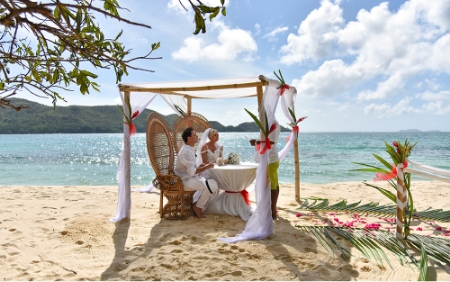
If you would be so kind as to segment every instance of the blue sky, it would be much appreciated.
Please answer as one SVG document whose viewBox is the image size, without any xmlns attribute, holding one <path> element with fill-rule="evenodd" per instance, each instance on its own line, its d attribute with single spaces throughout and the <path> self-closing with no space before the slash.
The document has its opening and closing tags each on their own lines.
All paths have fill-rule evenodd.
<svg viewBox="0 0 450 282">
<path fill-rule="evenodd" d="M 143 55 L 149 50 L 152 43 L 160 41 L 162 47 L 152 54 L 163 59 L 136 62 L 135 66 L 154 70 L 154 73 L 131 71 L 129 76 L 123 78 L 123 82 L 150 82 L 232 77 L 236 76 L 263 75 L 274 78 L 273 71 L 280 69 L 288 84 L 297 87 L 296 116 L 309 116 L 300 125 L 302 131 L 309 132 L 375 131 L 395 131 L 403 129 L 410 129 L 450 131 L 450 0 L 375 1 L 343 0 L 339 1 L 297 0 L 226 0 L 227 17 L 219 16 L 207 24 L 207 34 L 193 35 L 194 27 L 192 11 L 184 11 L 177 0 L 121 0 L 120 4 L 128 9 L 121 12 L 123 17 L 152 26 L 149 30 L 98 17 L 99 25 L 112 37 L 123 28 L 122 40 L 135 56 Z M 244 108 L 257 112 L 256 98 L 245 99 L 193 100 L 193 110 L 225 125 L 234 125 L 251 120 Z M 91 91 L 90 95 L 82 96 L 78 91 L 63 93 L 69 105 L 113 105 L 118 103 L 118 93 L 113 70 L 96 70 L 100 75 L 101 92 Z M 171 113 L 169 108 L 159 97 L 148 107 L 164 114 Z M 52 102 L 27 95 L 17 96 L 48 104 Z M 277 117 L 281 124 L 286 121 L 279 110 Z M 218 6 L 220 0 L 203 1 Z M 181 0 L 188 7 L 187 1 Z M 61 101 L 60 106 L 67 104 Z"/>
</svg>

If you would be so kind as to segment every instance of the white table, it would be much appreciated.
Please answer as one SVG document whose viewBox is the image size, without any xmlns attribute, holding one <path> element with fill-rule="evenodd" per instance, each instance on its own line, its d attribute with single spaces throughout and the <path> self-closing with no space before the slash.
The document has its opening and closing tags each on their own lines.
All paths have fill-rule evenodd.
<svg viewBox="0 0 450 282">
<path fill-rule="evenodd" d="M 234 165 L 228 164 L 221 166 L 215 165 L 214 168 L 208 169 L 209 178 L 216 180 L 219 188 L 226 191 L 224 192 L 218 195 L 209 205 L 205 212 L 207 214 L 227 214 L 235 216 L 240 216 L 245 222 L 249 219 L 252 213 L 252 207 L 246 203 L 243 196 L 240 192 L 244 190 L 252 184 L 256 177 L 256 172 L 258 164 L 256 163 L 243 162 L 243 163 Z M 228 191 L 237 193 L 225 193 Z"/>
</svg>

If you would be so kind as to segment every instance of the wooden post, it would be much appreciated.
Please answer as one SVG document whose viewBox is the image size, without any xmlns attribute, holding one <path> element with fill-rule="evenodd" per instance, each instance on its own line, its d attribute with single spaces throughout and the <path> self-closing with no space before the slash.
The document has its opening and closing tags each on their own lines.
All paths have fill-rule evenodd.
<svg viewBox="0 0 450 282">
<path fill-rule="evenodd" d="M 263 90 L 262 86 L 257 86 L 257 96 L 258 110 L 258 112 L 261 105 L 263 96 Z"/>
<path fill-rule="evenodd" d="M 403 216 L 404 213 L 406 208 L 407 202 L 407 193 L 405 184 L 403 180 L 404 179 L 403 174 L 403 163 L 399 163 L 397 166 L 397 207 L 396 230 L 396 238 L 399 239 L 404 239 L 404 226 L 405 220 Z"/>
<path fill-rule="evenodd" d="M 191 115 L 192 109 L 192 98 L 190 96 L 186 96 L 187 102 L 187 114 L 190 115 Z"/>
<path fill-rule="evenodd" d="M 295 178 L 295 199 L 299 204 L 300 202 L 300 166 L 299 155 L 298 142 L 298 138 L 297 138 L 294 143 L 294 158 Z"/>
</svg>

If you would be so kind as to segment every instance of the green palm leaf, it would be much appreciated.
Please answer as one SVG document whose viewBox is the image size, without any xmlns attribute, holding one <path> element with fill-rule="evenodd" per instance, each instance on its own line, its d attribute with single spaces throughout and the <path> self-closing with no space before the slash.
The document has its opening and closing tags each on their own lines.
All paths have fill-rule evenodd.
<svg viewBox="0 0 450 282">
<path fill-rule="evenodd" d="M 370 184 L 366 182 L 363 182 L 364 185 L 377 189 L 377 190 L 388 198 L 393 202 L 396 204 L 396 195 L 393 193 L 383 188 Z"/>
<path fill-rule="evenodd" d="M 428 260 L 426 252 L 422 244 L 421 245 L 421 255 L 420 272 L 419 276 L 418 281 L 427 281 L 428 273 Z"/>
<path fill-rule="evenodd" d="M 252 113 L 246 109 L 244 108 L 245 110 L 252 118 L 258 126 L 263 133 L 265 137 L 266 136 L 267 136 L 266 132 L 264 128 L 258 118 Z"/>
<path fill-rule="evenodd" d="M 392 165 L 390 164 L 382 158 L 379 156 L 375 154 L 373 154 L 374 157 L 382 163 L 390 170 L 392 170 Z"/>
</svg>

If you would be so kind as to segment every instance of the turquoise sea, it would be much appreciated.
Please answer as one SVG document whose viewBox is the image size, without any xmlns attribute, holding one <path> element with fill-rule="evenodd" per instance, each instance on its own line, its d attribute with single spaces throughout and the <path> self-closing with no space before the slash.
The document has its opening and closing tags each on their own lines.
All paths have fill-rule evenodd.
<svg viewBox="0 0 450 282">
<path fill-rule="evenodd" d="M 0 185 L 116 185 L 116 174 L 122 142 L 122 134 L 34 134 L 32 135 L 0 135 Z M 398 133 L 302 133 L 299 136 L 300 168 L 300 181 L 306 183 L 324 183 L 371 180 L 374 174 L 349 171 L 360 167 L 351 162 L 360 162 L 378 165 L 372 154 L 378 154 L 386 158 L 384 141 L 390 143 L 395 140 L 417 142 L 410 159 L 432 166 L 450 170 L 450 132 Z M 132 152 L 132 186 L 145 186 L 150 184 L 155 175 L 150 165 L 146 150 L 145 134 L 139 133 L 131 140 Z M 243 161 L 253 161 L 253 151 L 245 137 L 257 137 L 259 133 L 220 133 L 220 141 L 224 146 L 225 155 L 231 152 L 237 152 Z M 279 173 L 281 183 L 294 183 L 293 151 L 292 151 L 280 165 Z M 288 133 L 282 133 L 279 140 L 278 148 L 283 148 Z M 426 180 L 413 175 L 413 179 Z"/>
</svg>

